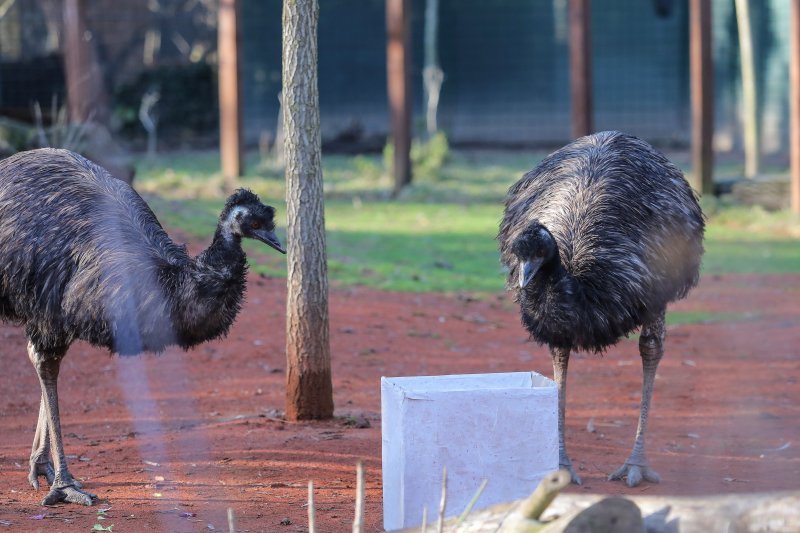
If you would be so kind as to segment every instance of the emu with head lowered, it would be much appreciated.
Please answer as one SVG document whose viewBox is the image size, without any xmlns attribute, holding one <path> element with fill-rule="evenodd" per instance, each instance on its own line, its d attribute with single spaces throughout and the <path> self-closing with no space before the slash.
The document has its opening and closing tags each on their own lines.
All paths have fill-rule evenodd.
<svg viewBox="0 0 800 533">
<path fill-rule="evenodd" d="M 560 465 L 570 471 L 574 482 L 580 483 L 564 447 L 564 425 L 567 367 L 571 350 L 601 352 L 641 326 L 640 347 L 644 377 L 639 423 L 630 458 L 609 478 L 626 478 L 628 486 L 636 486 L 643 478 L 655 482 L 660 479 L 645 457 L 645 435 L 656 370 L 663 353 L 666 304 L 684 297 L 698 281 L 705 221 L 695 194 L 680 171 L 650 145 L 634 137 L 617 132 L 605 132 L 583 137 L 550 155 L 509 189 L 498 237 L 502 263 L 509 269 L 508 284 L 520 305 L 522 322 L 534 340 L 550 348 L 559 394 Z"/>
</svg>

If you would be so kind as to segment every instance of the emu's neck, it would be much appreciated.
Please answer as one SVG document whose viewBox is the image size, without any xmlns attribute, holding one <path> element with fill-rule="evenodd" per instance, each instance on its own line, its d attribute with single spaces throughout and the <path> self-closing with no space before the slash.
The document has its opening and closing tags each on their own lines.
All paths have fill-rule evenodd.
<svg viewBox="0 0 800 533">
<path fill-rule="evenodd" d="M 247 269 L 246 257 L 239 237 L 226 235 L 222 228 L 218 228 L 210 246 L 194 259 L 192 267 L 185 274 L 177 295 L 177 314 L 180 318 L 176 326 L 179 344 L 186 347 L 226 334 L 240 309 L 245 288 Z"/>
<path fill-rule="evenodd" d="M 199 254 L 195 261 L 197 268 L 203 270 L 207 270 L 215 273 L 219 276 L 225 274 L 236 275 L 236 271 L 235 266 L 245 267 L 246 263 L 246 256 L 241 245 L 241 237 L 236 235 L 232 235 L 227 228 L 220 224 L 217 228 L 211 243 L 208 248 Z M 243 271 L 240 275 L 244 275 Z"/>
<path fill-rule="evenodd" d="M 563 266 L 556 255 L 556 258 L 545 263 L 533 278 L 527 287 L 520 291 L 519 298 L 524 308 L 533 309 L 545 316 L 552 312 L 551 306 L 555 305 L 569 307 L 575 305 L 577 294 L 580 288 L 576 286 L 575 279 Z"/>
</svg>

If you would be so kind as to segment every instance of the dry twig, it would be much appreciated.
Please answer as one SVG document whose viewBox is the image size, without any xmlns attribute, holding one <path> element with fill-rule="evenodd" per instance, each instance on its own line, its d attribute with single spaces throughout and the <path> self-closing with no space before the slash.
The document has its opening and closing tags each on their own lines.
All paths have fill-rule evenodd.
<svg viewBox="0 0 800 533">
<path fill-rule="evenodd" d="M 363 533 L 364 509 L 365 492 L 364 481 L 364 471 L 363 464 L 360 460 L 357 464 L 356 502 L 354 522 L 353 523 L 353 533 Z"/>
<path fill-rule="evenodd" d="M 309 529 L 309 533 L 315 533 L 316 529 L 315 520 L 315 508 L 313 486 L 313 481 L 310 480 L 308 484 L 308 511 Z"/>
</svg>

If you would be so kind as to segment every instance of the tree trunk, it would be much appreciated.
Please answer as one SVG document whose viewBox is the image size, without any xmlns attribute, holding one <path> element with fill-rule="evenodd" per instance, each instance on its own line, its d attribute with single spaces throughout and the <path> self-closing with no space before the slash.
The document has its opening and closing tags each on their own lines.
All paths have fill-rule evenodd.
<svg viewBox="0 0 800 533">
<path fill-rule="evenodd" d="M 742 119 L 745 159 L 745 177 L 752 178 L 757 177 L 760 165 L 757 99 L 755 72 L 754 44 L 750 12 L 749 0 L 735 0 L 735 5 L 739 39 L 742 91 Z"/>
<path fill-rule="evenodd" d="M 239 20 L 240 0 L 220 0 L 218 17 L 218 51 L 219 65 L 218 76 L 220 123 L 220 151 L 222 172 L 228 192 L 232 192 L 243 172 L 242 155 L 242 131 L 241 96 L 239 58 Z"/>
<path fill-rule="evenodd" d="M 572 134 L 575 138 L 585 136 L 593 132 L 592 63 L 591 30 L 590 31 L 591 9 L 590 0 L 570 0 L 569 7 L 570 31 L 570 57 L 571 79 L 572 119 Z"/>
<path fill-rule="evenodd" d="M 387 26 L 387 79 L 394 153 L 393 173 L 394 177 L 394 196 L 398 195 L 402 189 L 411 183 L 412 179 L 410 155 L 411 141 L 410 121 L 411 117 L 410 84 L 408 75 L 410 59 L 410 0 L 387 0 L 386 8 Z"/>
<path fill-rule="evenodd" d="M 290 420 L 331 418 L 333 414 L 328 315 L 328 292 L 321 164 L 321 149 L 317 67 L 317 31 L 319 10 L 317 0 L 285 0 L 283 8 L 283 98 L 287 196 L 287 257 L 288 267 L 287 286 L 287 372 L 286 417 Z"/>
<path fill-rule="evenodd" d="M 92 40 L 92 34 L 86 25 L 85 0 L 63 0 L 64 46 L 64 63 L 70 121 L 77 123 L 92 121 L 105 124 L 109 117 L 109 105 L 102 74 Z"/>
</svg>

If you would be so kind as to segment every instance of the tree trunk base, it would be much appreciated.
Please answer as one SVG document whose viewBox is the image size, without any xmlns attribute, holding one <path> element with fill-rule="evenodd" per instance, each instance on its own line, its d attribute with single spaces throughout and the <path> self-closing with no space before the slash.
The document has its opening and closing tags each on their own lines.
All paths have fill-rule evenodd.
<svg viewBox="0 0 800 533">
<path fill-rule="evenodd" d="M 306 420 L 319 420 L 332 418 L 334 409 L 332 398 L 331 370 L 313 372 L 297 373 L 290 371 L 287 380 L 286 405 L 286 419 L 291 421 Z"/>
</svg>

